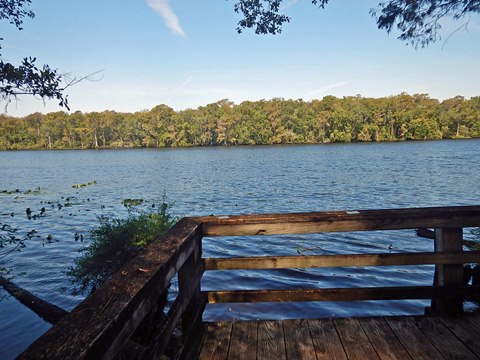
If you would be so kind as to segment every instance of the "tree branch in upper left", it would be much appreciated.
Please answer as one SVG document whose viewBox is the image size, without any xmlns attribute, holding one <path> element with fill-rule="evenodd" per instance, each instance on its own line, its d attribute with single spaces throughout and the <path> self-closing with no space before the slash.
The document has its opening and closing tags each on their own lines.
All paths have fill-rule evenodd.
<svg viewBox="0 0 480 360">
<path fill-rule="evenodd" d="M 68 96 L 64 94 L 65 90 L 69 87 L 85 79 L 91 79 L 96 73 L 84 77 L 76 78 L 77 77 L 70 78 L 64 74 L 60 74 L 57 69 L 52 69 L 48 64 L 42 65 L 36 65 L 36 57 L 26 57 L 19 66 L 3 60 L 0 53 L 0 99 L 6 102 L 6 108 L 11 101 L 19 95 L 29 95 L 38 96 L 44 99 L 56 99 L 59 105 L 69 110 L 68 101 Z M 30 4 L 32 0 L 0 0 L 0 20 L 5 20 L 16 27 L 21 31 L 24 18 L 34 18 L 35 14 L 27 8 Z"/>
</svg>

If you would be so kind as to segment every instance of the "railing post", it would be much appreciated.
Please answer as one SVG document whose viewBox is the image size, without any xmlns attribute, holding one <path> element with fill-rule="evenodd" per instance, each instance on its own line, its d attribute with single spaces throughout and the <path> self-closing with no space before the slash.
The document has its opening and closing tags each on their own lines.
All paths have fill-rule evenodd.
<svg viewBox="0 0 480 360">
<path fill-rule="evenodd" d="M 435 239 L 434 248 L 435 252 L 444 252 L 448 251 L 461 252 L 462 250 L 463 228 L 435 228 Z M 463 264 L 453 265 L 435 265 L 434 286 L 451 286 L 460 288 L 463 284 Z M 432 309 L 438 313 L 454 315 L 455 314 L 461 314 L 463 311 L 463 299 L 454 292 L 450 297 L 441 299 L 437 298 L 432 298 Z"/>
<path fill-rule="evenodd" d="M 195 325 L 196 318 L 199 310 L 203 311 L 203 306 L 200 288 L 201 279 L 204 269 L 202 258 L 202 237 L 197 237 L 194 249 L 192 253 L 183 265 L 178 274 L 179 297 L 186 297 L 191 299 L 183 312 L 182 319 L 182 329 L 184 333 L 189 332 L 190 328 Z"/>
</svg>

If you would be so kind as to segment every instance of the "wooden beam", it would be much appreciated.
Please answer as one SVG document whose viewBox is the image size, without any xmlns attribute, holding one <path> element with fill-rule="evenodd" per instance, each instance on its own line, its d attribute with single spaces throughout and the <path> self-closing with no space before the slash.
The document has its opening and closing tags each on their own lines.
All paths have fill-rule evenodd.
<svg viewBox="0 0 480 360">
<path fill-rule="evenodd" d="M 460 228 L 435 228 L 435 235 L 434 246 L 436 252 L 441 253 L 456 251 L 462 251 L 463 228 L 459 227 Z M 459 262 L 456 264 L 440 264 L 436 265 L 434 279 L 434 286 L 459 286 L 463 284 L 463 263 Z M 432 307 L 435 312 L 445 314 L 461 314 L 463 311 L 463 300 L 460 296 L 454 299 L 432 299 Z"/>
<path fill-rule="evenodd" d="M 210 291 L 206 292 L 209 303 L 243 303 L 266 302 L 295 302 L 318 301 L 346 301 L 369 300 L 392 300 L 415 299 L 426 299 L 457 296 L 468 297 L 480 291 L 480 286 L 444 287 L 422 286 L 410 286 L 408 287 L 383 287 L 361 288 L 341 288 L 307 289 L 267 290 L 214 291 Z"/>
<path fill-rule="evenodd" d="M 189 304 L 195 291 L 195 287 L 192 287 L 189 293 L 178 294 L 166 317 L 165 322 L 158 332 L 154 335 L 149 344 L 149 346 L 145 351 L 144 359 L 156 359 L 161 358 L 166 348 L 175 329 L 179 323 Z M 190 314 L 192 320 L 189 325 L 193 326 L 195 322 L 193 318 L 194 314 Z M 201 307 L 200 300 L 198 300 L 198 307 Z M 206 304 L 206 299 L 204 301 Z"/>
<path fill-rule="evenodd" d="M 192 323 L 186 332 L 182 330 L 182 342 L 175 357 L 176 360 L 185 360 L 194 359 L 198 358 L 198 354 L 201 347 L 207 326 L 206 323 L 202 323 L 202 315 L 204 311 L 205 307 L 207 303 L 207 299 L 204 293 L 200 293 L 200 301 L 192 317 Z"/>
<path fill-rule="evenodd" d="M 354 231 L 388 230 L 401 229 L 415 229 L 423 227 L 437 228 L 468 227 L 480 226 L 480 206 L 456 206 L 454 207 L 441 207 L 371 210 L 333 211 L 305 213 L 226 216 L 217 216 L 197 217 L 196 220 L 202 222 L 204 236 L 264 235 L 279 234 L 310 233 Z"/>
<path fill-rule="evenodd" d="M 194 250 L 178 272 L 178 281 L 179 297 L 187 297 L 189 300 L 186 308 L 182 315 L 182 330 L 187 333 L 188 327 L 192 325 L 192 317 L 199 302 L 200 294 L 200 282 L 204 271 L 202 257 L 202 245 L 200 240 L 195 245 Z"/>
<path fill-rule="evenodd" d="M 201 241 L 201 224 L 191 219 L 183 219 L 124 267 L 107 282 L 46 333 L 34 342 L 26 351 L 19 355 L 18 359 L 91 359 L 95 358 L 111 359 L 127 341 L 144 318 L 156 303 L 160 295 L 165 291 L 174 275 L 190 255 L 195 247 L 196 242 Z"/>
<path fill-rule="evenodd" d="M 377 266 L 408 265 L 437 264 L 463 264 L 480 262 L 480 251 L 473 251 L 469 252 L 448 252 L 438 253 L 430 252 L 408 253 L 396 253 L 333 255 L 291 256 L 237 257 L 239 258 L 204 258 L 205 270 L 234 270 L 300 268 L 344 267 Z"/>
<path fill-rule="evenodd" d="M 26 290 L 20 287 L 4 277 L 0 276 L 0 287 L 1 287 L 17 300 L 47 322 L 54 324 L 58 322 L 68 314 L 68 312 L 61 308 L 38 297 Z"/>
</svg>

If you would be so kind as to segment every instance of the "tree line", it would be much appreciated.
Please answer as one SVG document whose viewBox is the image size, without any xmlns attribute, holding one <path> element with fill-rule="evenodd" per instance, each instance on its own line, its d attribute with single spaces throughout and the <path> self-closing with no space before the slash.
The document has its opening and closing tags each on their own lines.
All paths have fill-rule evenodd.
<svg viewBox="0 0 480 360">
<path fill-rule="evenodd" d="M 69 114 L 62 111 L 45 114 L 33 113 L 20 119 L 0 114 L 0 149 L 6 150 L 21 149 L 72 149 L 205 146 L 304 143 L 361 142 L 470 138 L 480 137 L 480 96 L 469 99 L 459 96 L 441 101 L 431 98 L 425 94 L 411 95 L 403 93 L 395 96 L 380 98 L 365 98 L 358 95 L 340 98 L 328 95 L 321 100 L 304 101 L 276 98 L 269 100 L 245 101 L 237 105 L 227 99 L 193 109 L 176 111 L 165 105 L 158 105 L 152 109 L 133 113 L 123 113 L 111 111 L 83 113 L 79 111 Z"/>
</svg>

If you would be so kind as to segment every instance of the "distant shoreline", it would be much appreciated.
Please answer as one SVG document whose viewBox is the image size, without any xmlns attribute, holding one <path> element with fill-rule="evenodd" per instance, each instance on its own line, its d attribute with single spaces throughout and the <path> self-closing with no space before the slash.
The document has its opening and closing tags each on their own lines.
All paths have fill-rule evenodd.
<svg viewBox="0 0 480 360">
<path fill-rule="evenodd" d="M 158 150 L 169 149 L 174 150 L 174 149 L 215 148 L 253 147 L 290 146 L 314 146 L 318 145 L 333 146 L 337 145 L 380 144 L 403 143 L 433 142 L 456 141 L 480 140 L 480 136 L 473 138 L 436 139 L 393 140 L 362 142 L 343 142 L 307 143 L 294 143 L 272 144 L 248 144 L 226 145 L 201 145 L 179 146 L 147 147 L 110 147 L 102 148 L 104 147 L 92 148 L 40 148 L 0 149 L 0 152 L 40 151 L 100 151 L 123 150 Z"/>
<path fill-rule="evenodd" d="M 243 102 L 237 105 L 227 100 L 223 100 L 194 109 L 176 111 L 165 105 L 159 105 L 148 111 L 132 113 L 119 113 L 112 111 L 85 113 L 77 112 L 70 114 L 63 112 L 45 114 L 35 113 L 22 118 L 16 118 L 0 115 L 0 150 L 68 149 L 171 148 L 251 145 L 348 143 L 480 138 L 480 97 L 474 97 L 468 100 L 460 96 L 442 101 L 430 98 L 424 94 L 411 95 L 403 93 L 396 96 L 384 98 L 363 98 L 358 96 L 339 98 L 327 96 L 320 100 L 311 101 L 278 99 Z"/>
</svg>

